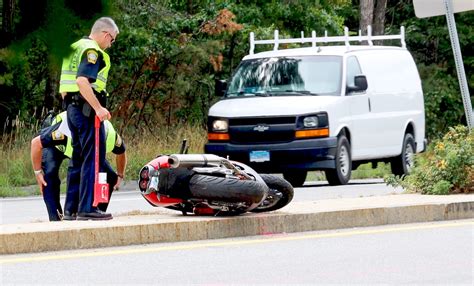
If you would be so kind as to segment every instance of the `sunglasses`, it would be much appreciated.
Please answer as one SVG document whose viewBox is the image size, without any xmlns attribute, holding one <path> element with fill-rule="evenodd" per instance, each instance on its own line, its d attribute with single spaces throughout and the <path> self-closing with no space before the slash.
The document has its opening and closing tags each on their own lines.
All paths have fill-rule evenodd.
<svg viewBox="0 0 474 286">
<path fill-rule="evenodd" d="M 109 35 L 111 39 L 111 43 L 110 41 L 111 44 L 115 42 L 115 39 L 110 32 L 104 31 L 103 32 Z"/>
</svg>

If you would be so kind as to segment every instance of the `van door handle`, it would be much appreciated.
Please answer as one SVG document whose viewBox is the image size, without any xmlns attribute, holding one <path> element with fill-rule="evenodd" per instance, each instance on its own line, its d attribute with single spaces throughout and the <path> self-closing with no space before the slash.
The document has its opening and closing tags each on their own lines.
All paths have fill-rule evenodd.
<svg viewBox="0 0 474 286">
<path fill-rule="evenodd" d="M 369 112 L 371 112 L 371 106 L 370 97 L 368 97 L 368 102 Z"/>
</svg>

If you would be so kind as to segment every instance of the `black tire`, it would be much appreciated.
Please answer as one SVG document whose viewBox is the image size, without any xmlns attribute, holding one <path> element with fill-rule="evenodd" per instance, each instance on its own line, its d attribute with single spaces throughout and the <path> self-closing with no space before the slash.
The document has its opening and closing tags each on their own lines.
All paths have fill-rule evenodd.
<svg viewBox="0 0 474 286">
<path fill-rule="evenodd" d="M 325 171 L 326 178 L 330 185 L 344 185 L 348 183 L 350 179 L 351 175 L 352 167 L 351 150 L 349 142 L 345 136 L 346 135 L 341 135 L 338 139 L 337 145 L 336 156 L 335 160 L 336 160 L 336 169 L 329 169 Z"/>
<path fill-rule="evenodd" d="M 283 178 L 272 175 L 266 174 L 261 174 L 262 178 L 270 189 L 267 198 L 256 208 L 250 211 L 253 212 L 267 212 L 276 210 L 281 208 L 287 205 L 292 201 L 294 194 L 294 190 L 291 184 Z M 272 201 L 273 198 L 277 199 L 278 194 L 282 196 L 276 201 Z"/>
<path fill-rule="evenodd" d="M 409 174 L 410 170 L 414 164 L 413 157 L 416 152 L 415 145 L 415 141 L 413 135 L 409 133 L 406 133 L 403 139 L 403 143 L 401 153 L 399 156 L 395 157 L 391 160 L 391 170 L 394 175 L 401 176 Z"/>
<path fill-rule="evenodd" d="M 301 170 L 290 170 L 292 171 L 283 172 L 283 176 L 285 180 L 289 182 L 293 187 L 299 187 L 303 186 L 307 176 L 307 171 Z"/>
<path fill-rule="evenodd" d="M 267 191 L 267 187 L 258 181 L 233 179 L 197 174 L 191 178 L 189 186 L 191 195 L 196 198 L 236 203 L 241 202 L 251 205 L 258 204 L 262 201 Z"/>
</svg>

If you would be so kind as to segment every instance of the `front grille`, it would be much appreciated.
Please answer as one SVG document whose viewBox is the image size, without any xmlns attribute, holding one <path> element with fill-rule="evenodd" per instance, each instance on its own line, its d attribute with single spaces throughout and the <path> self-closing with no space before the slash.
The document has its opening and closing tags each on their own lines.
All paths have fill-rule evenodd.
<svg viewBox="0 0 474 286">
<path fill-rule="evenodd" d="M 229 119 L 229 131 L 231 143 L 238 144 L 255 144 L 278 143 L 289 142 L 294 140 L 296 121 L 296 117 L 257 117 L 253 118 L 237 118 Z"/>
<path fill-rule="evenodd" d="M 295 131 L 275 132 L 267 131 L 263 133 L 257 132 L 234 132 L 230 131 L 230 139 L 231 143 L 238 144 L 257 144 L 274 143 L 278 143 L 289 142 L 294 140 Z"/>
</svg>

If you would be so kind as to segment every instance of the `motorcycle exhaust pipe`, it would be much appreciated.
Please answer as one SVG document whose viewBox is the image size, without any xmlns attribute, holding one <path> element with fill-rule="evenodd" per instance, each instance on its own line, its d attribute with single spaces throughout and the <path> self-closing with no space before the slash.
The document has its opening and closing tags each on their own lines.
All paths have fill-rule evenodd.
<svg viewBox="0 0 474 286">
<path fill-rule="evenodd" d="M 169 156 L 168 162 L 171 168 L 186 167 L 184 168 L 193 167 L 206 167 L 212 165 L 218 165 L 222 162 L 222 158 L 218 156 L 210 154 L 174 154 Z"/>
</svg>

